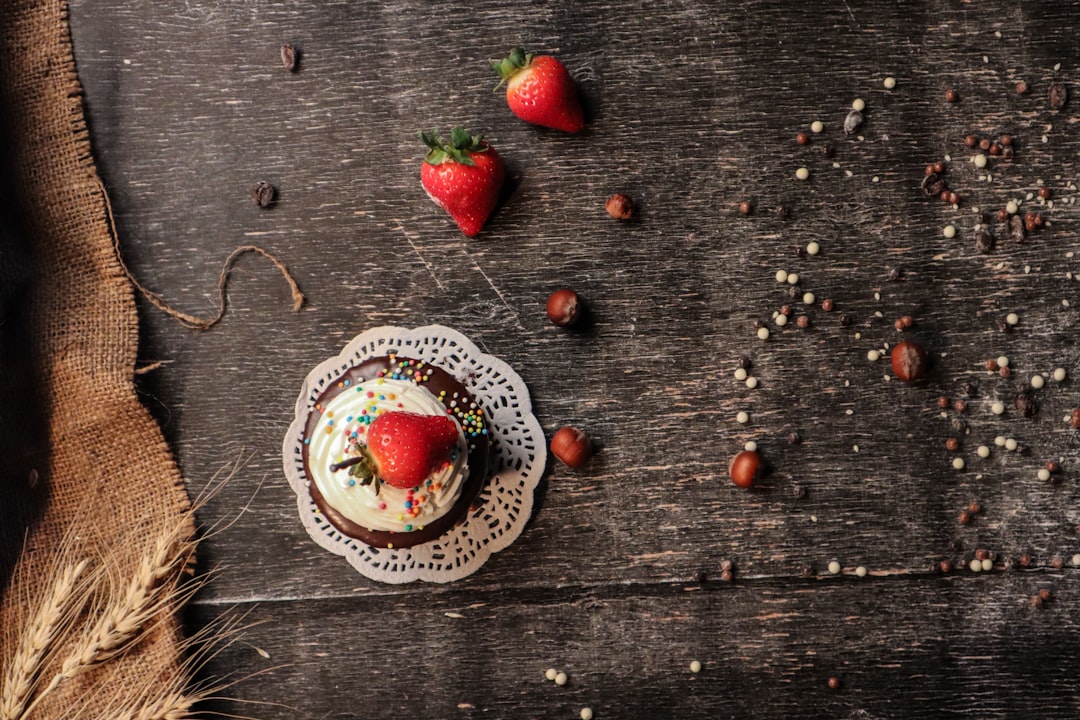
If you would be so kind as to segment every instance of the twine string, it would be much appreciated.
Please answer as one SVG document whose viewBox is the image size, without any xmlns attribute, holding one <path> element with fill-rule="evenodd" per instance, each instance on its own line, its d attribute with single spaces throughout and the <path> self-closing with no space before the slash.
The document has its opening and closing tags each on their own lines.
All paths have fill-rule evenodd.
<svg viewBox="0 0 1080 720">
<path fill-rule="evenodd" d="M 283 262 L 270 252 L 256 245 L 240 245 L 231 252 L 222 265 L 217 284 L 217 310 L 213 316 L 201 318 L 178 309 L 171 304 L 158 293 L 144 286 L 135 276 L 124 261 L 111 202 L 108 194 L 100 178 L 94 173 L 93 178 L 98 187 L 104 202 L 108 223 L 108 229 L 112 242 L 115 255 L 126 277 L 139 292 L 155 307 L 187 327 L 197 330 L 208 330 L 219 322 L 225 315 L 227 308 L 227 295 L 226 290 L 231 272 L 235 263 L 240 256 L 250 253 L 258 254 L 270 261 L 281 274 L 289 286 L 293 302 L 293 311 L 298 312 L 303 305 L 305 298 L 297 282 Z"/>
</svg>

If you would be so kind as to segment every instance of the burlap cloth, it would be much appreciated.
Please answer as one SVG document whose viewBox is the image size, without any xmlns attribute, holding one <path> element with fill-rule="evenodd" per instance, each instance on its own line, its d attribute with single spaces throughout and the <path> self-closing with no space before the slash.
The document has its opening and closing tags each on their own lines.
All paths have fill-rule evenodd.
<svg viewBox="0 0 1080 720">
<path fill-rule="evenodd" d="M 134 292 L 116 258 L 85 126 L 80 86 L 75 71 L 65 3 L 60 0 L 0 0 L 0 323 L 0 631 L 0 658 L 11 656 L 12 625 L 33 591 L 49 581 L 46 570 L 59 539 L 73 522 L 85 523 L 78 540 L 90 554 L 106 547 L 120 565 L 134 567 L 155 539 L 188 516 L 188 502 L 180 473 L 156 423 L 136 397 L 133 384 L 138 332 Z M 178 627 L 169 613 L 166 620 L 135 652 L 67 685 L 33 714 L 37 718 L 60 717 L 60 709 L 91 682 L 131 686 L 176 668 Z M 13 580 L 12 567 L 24 545 L 32 573 L 28 579 Z"/>
</svg>

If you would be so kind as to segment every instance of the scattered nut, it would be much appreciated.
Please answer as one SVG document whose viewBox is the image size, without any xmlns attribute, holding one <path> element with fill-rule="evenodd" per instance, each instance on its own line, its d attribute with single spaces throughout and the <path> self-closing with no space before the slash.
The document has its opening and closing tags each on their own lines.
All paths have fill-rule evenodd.
<svg viewBox="0 0 1080 720">
<path fill-rule="evenodd" d="M 744 450 L 734 456 L 729 465 L 729 473 L 733 483 L 742 488 L 748 488 L 752 487 L 759 473 L 761 465 L 761 458 L 757 452 Z"/>
<path fill-rule="evenodd" d="M 622 220 L 629 220 L 633 215 L 635 210 L 633 202 L 629 196 L 620 192 L 609 197 L 605 206 L 606 210 L 611 217 Z"/>
<path fill-rule="evenodd" d="M 574 325 L 581 317 L 582 305 L 579 295 L 571 289 L 564 288 L 555 291 L 549 297 L 546 304 L 546 312 L 551 322 L 560 327 L 568 327 Z"/>
<path fill-rule="evenodd" d="M 591 442 L 586 433 L 576 427 L 566 426 L 556 431 L 551 440 L 550 445 L 551 452 L 563 463 L 570 468 L 578 468 L 582 466 L 591 458 L 593 450 Z"/>
<path fill-rule="evenodd" d="M 915 342 L 909 341 L 903 341 L 894 346 L 891 355 L 892 370 L 898 379 L 907 382 L 914 382 L 925 375 L 927 367 L 927 356 L 925 350 Z"/>
</svg>

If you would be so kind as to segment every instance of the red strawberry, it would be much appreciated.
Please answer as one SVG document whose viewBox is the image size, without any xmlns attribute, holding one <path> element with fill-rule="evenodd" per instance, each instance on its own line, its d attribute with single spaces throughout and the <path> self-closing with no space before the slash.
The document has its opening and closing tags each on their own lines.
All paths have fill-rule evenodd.
<svg viewBox="0 0 1080 720">
<path fill-rule="evenodd" d="M 526 54 L 522 48 L 515 48 L 508 57 L 500 61 L 492 61 L 492 67 L 499 75 L 502 81 L 507 83 L 506 99 L 513 113 L 527 122 L 571 133 L 580 132 L 584 125 L 583 113 L 573 80 L 564 66 L 555 57 Z"/>
<path fill-rule="evenodd" d="M 424 415 L 406 412 L 392 411 L 380 414 L 367 429 L 367 453 L 373 462 L 373 469 L 378 479 L 395 487 L 408 489 L 422 484 L 432 472 L 446 462 L 457 445 L 459 434 L 458 425 L 447 415 Z"/>
<path fill-rule="evenodd" d="M 465 235 L 471 237 L 478 234 L 495 208 L 504 179 L 504 167 L 496 151 L 479 135 L 472 135 L 465 129 L 458 127 L 452 130 L 450 143 L 445 142 L 435 131 L 421 134 L 421 139 L 430 149 L 421 168 L 421 185 L 435 203 L 446 210 Z"/>
</svg>

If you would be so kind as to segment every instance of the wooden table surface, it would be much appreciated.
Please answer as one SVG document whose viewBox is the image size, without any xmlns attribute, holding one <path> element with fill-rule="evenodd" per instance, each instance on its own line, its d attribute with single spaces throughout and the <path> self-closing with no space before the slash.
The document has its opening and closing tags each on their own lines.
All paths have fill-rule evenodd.
<svg viewBox="0 0 1080 720">
<path fill-rule="evenodd" d="M 278 272 L 258 257 L 242 257 L 231 280 L 227 316 L 209 332 L 192 332 L 143 302 L 141 363 L 165 363 L 139 380 L 195 495 L 235 471 L 198 515 L 208 529 L 201 562 L 218 573 L 188 611 L 192 633 L 219 614 L 241 614 L 258 623 L 206 667 L 206 677 L 245 677 L 215 709 L 263 718 L 574 718 L 587 706 L 599 718 L 1063 718 L 1080 716 L 1080 579 L 1072 558 L 1080 549 L 1080 451 L 1067 416 L 1080 403 L 1076 240 L 1080 97 L 1051 110 L 1047 88 L 1058 80 L 1077 93 L 1079 4 L 988 1 L 655 3 L 347 2 L 72 0 L 71 22 L 96 159 L 111 196 L 125 257 L 139 280 L 188 313 L 212 315 L 219 267 L 234 246 L 254 242 L 284 260 L 308 297 L 297 314 Z M 512 365 L 526 381 L 544 431 L 575 423 L 595 437 L 599 455 L 579 472 L 550 462 L 531 522 L 517 542 L 465 581 L 388 586 L 369 581 L 307 538 L 281 470 L 280 445 L 306 372 L 373 325 L 451 325 Z M 511 192 L 480 236 L 467 240 L 421 191 L 419 129 L 482 128 L 507 162 Z M 487 62 L 517 45 L 560 56 L 576 80 L 589 122 L 576 137 L 534 128 L 510 115 Z M 894 320 L 908 314 L 934 362 L 926 380 L 904 385 L 867 353 L 898 341 Z M 547 294 L 567 285 L 587 298 L 592 323 L 577 332 L 552 327 L 543 313 Z M 728 459 L 752 439 L 774 470 L 751 492 L 727 480 Z M 1024 244 L 1010 241 L 993 215 L 1014 198 L 1047 220 Z M 965 134 L 1014 137 L 1015 157 L 975 168 Z M 920 191 L 926 163 L 943 160 L 958 209 Z M 640 207 L 636 220 L 617 223 L 603 209 L 611 193 L 627 192 Z M 279 202 L 261 210 L 247 192 L 261 178 L 279 188 Z M 854 99 L 865 99 L 865 124 L 851 137 L 841 127 Z M 984 255 L 972 240 L 982 212 L 998 244 Z M 777 327 L 772 316 L 787 303 L 813 327 Z M 286 73 L 278 55 L 282 41 L 301 48 L 299 72 Z M 1069 377 L 1029 392 L 1030 377 L 1062 367 Z M 745 355 L 760 386 L 750 390 L 732 374 Z M 795 297 L 773 277 L 779 269 L 800 275 Z M 1011 377 L 986 371 L 986 359 L 1008 356 Z M 965 413 L 938 409 L 938 396 L 968 401 Z M 816 119 L 825 126 L 805 147 L 794 139 Z M 988 573 L 968 569 L 980 549 L 994 560 Z M 1014 400 L 1027 392 L 1038 411 L 1025 419 Z M 549 666 L 569 673 L 563 688 L 543 679 Z M 1036 476 L 1048 460 L 1061 464 L 1051 483 Z M 982 508 L 966 526 L 957 517 L 973 501 Z M 1019 452 L 994 445 L 997 437 L 1016 439 Z M 721 579 L 722 561 L 734 563 L 734 580 Z M 1049 187 L 1053 206 L 1033 194 Z"/>
</svg>

